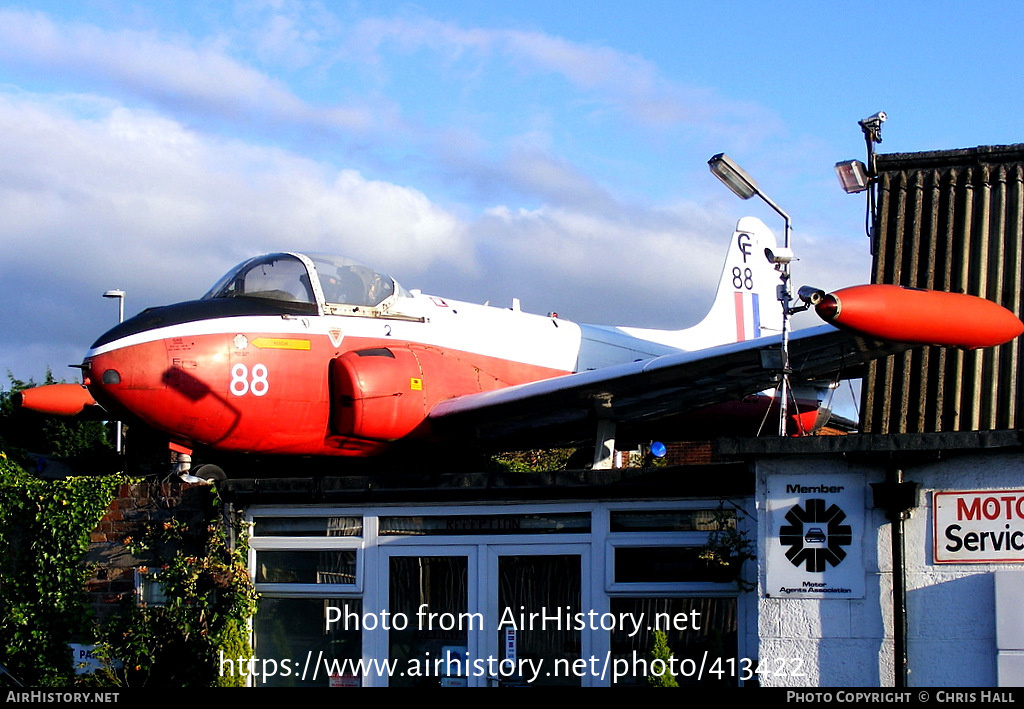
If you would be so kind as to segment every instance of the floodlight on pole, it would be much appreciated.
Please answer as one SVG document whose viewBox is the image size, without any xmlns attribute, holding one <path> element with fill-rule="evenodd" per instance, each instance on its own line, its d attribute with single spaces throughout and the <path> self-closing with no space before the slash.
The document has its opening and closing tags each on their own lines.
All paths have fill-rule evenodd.
<svg viewBox="0 0 1024 709">
<path fill-rule="evenodd" d="M 711 172 L 723 182 L 734 194 L 745 200 L 756 195 L 783 218 L 785 226 L 783 248 L 776 250 L 766 249 L 765 257 L 774 263 L 782 282 L 777 291 L 783 314 L 782 327 L 780 400 L 779 435 L 786 436 L 786 428 L 788 388 L 788 371 L 789 317 L 795 311 L 789 306 L 792 298 L 789 288 L 790 279 L 789 266 L 794 257 L 790 248 L 791 222 L 789 215 L 761 191 L 756 181 L 734 161 L 722 152 L 713 156 L 708 162 Z"/>
<path fill-rule="evenodd" d="M 858 160 L 850 160 L 836 163 L 835 170 L 844 191 L 848 194 L 854 194 L 865 191 L 869 188 L 871 183 L 867 168 L 864 163 Z"/>
<path fill-rule="evenodd" d="M 867 164 L 858 160 L 848 160 L 835 163 L 835 170 L 843 190 L 848 194 L 867 192 L 867 209 L 865 217 L 865 232 L 869 238 L 873 238 L 873 221 L 875 216 L 876 186 L 878 177 L 874 145 L 882 142 L 881 131 L 882 125 L 887 119 L 886 112 L 881 111 L 859 121 L 865 140 L 867 152 Z"/>
</svg>

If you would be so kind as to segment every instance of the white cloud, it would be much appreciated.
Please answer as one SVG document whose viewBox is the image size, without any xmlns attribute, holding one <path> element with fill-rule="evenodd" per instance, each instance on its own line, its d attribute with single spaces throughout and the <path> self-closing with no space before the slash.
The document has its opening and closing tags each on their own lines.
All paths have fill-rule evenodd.
<svg viewBox="0 0 1024 709">
<path fill-rule="evenodd" d="M 779 120 L 762 107 L 751 102 L 728 100 L 707 87 L 683 84 L 662 74 L 656 65 L 641 56 L 598 44 L 576 42 L 542 32 L 505 29 L 466 28 L 425 17 L 366 18 L 358 23 L 339 53 L 380 67 L 385 64 L 384 55 L 390 48 L 409 53 L 425 48 L 435 53 L 443 66 L 461 66 L 463 74 L 470 73 L 488 59 L 498 56 L 506 58 L 512 66 L 523 73 L 559 76 L 577 91 L 588 92 L 645 127 L 695 125 L 713 131 L 740 126 L 760 136 L 779 128 Z"/>
<path fill-rule="evenodd" d="M 83 120 L 60 110 L 53 102 L 36 102 L 0 95 L 0 158 L 7 166 L 0 187 L 0 196 L 8 202 L 0 218 L 10 240 L 31 242 L 41 233 L 52 233 L 74 211 L 82 237 L 116 241 L 144 239 L 162 247 L 170 238 L 191 248 L 204 244 L 221 251 L 225 246 L 216 238 L 227 230 L 245 233 L 245 241 L 263 243 L 279 238 L 292 245 L 308 242 L 355 247 L 367 256 L 422 263 L 448 258 L 449 248 L 464 239 L 458 220 L 417 190 L 367 179 L 354 170 L 335 170 L 287 151 L 203 136 L 159 115 L 117 107 L 104 117 Z M 104 234 L 89 237 L 91 229 Z"/>
<path fill-rule="evenodd" d="M 502 268 L 502 281 L 521 289 L 514 294 L 506 287 L 502 297 L 523 296 L 550 299 L 529 307 L 538 310 L 553 308 L 572 319 L 598 323 L 676 328 L 692 324 L 702 317 L 713 296 L 729 243 L 729 230 L 721 228 L 721 218 L 694 204 L 671 209 L 643 209 L 625 206 L 615 213 L 602 214 L 578 209 L 546 207 L 535 210 L 494 207 L 476 225 L 483 261 Z M 523 288 L 533 288 L 528 295 Z"/>
<path fill-rule="evenodd" d="M 24 95 L 0 94 L 0 226 L 5 252 L 0 268 L 5 293 L 0 308 L 0 330 L 27 339 L 81 337 L 83 348 L 109 324 L 92 296 L 114 286 L 129 290 L 129 311 L 199 296 L 230 265 L 256 253 L 271 250 L 315 250 L 346 254 L 386 270 L 419 273 L 441 264 L 459 273 L 472 265 L 473 252 L 461 220 L 417 190 L 367 178 L 353 170 L 337 170 L 281 150 L 206 137 L 158 115 L 116 107 L 104 115 L 83 118 L 66 111 L 60 101 L 34 100 Z"/>
<path fill-rule="evenodd" d="M 551 126 L 562 133 L 583 105 L 594 114 L 611 111 L 630 118 L 644 129 L 680 128 L 687 133 L 762 136 L 778 123 L 762 108 L 721 99 L 706 89 L 683 85 L 664 76 L 649 60 L 605 46 L 574 42 L 544 33 L 502 29 L 463 28 L 453 23 L 412 16 L 358 20 L 347 31 L 336 15 L 316 4 L 310 7 L 278 2 L 239 6 L 247 31 L 235 29 L 202 38 L 150 31 L 106 29 L 81 23 L 57 22 L 42 13 L 0 9 L 0 59 L 24 72 L 47 74 L 90 87 L 109 87 L 125 104 L 151 106 L 169 117 L 202 130 L 235 136 L 256 133 L 262 141 L 348 157 L 357 155 L 362 167 L 395 173 L 409 162 L 394 155 L 410 154 L 428 164 L 450 184 L 491 182 L 557 204 L 568 199 L 575 204 L 594 195 L 594 179 L 578 179 L 580 170 L 568 161 L 569 150 L 552 142 Z M 566 101 L 552 101 L 548 93 L 537 96 L 543 130 L 508 129 L 531 112 L 520 106 L 510 122 L 508 112 L 468 88 L 469 111 L 439 103 L 430 90 L 400 99 L 389 93 L 388 79 L 367 79 L 366 67 L 392 67 L 396 55 L 426 49 L 426 62 L 436 62 L 438 83 L 479 73 L 481 91 L 489 91 L 515 73 L 546 80 L 517 84 L 517 93 L 559 77 L 571 89 Z M 316 103 L 299 96 L 284 80 L 268 72 L 295 65 L 308 66 L 319 88 L 333 95 L 359 92 L 360 98 L 345 105 L 329 98 Z M 445 153 L 452 135 L 465 136 L 461 161 L 450 161 Z M 237 57 L 248 51 L 275 63 L 264 72 Z M 620 136 L 600 132 L 590 138 L 618 144 Z M 524 152 L 521 143 L 529 134 L 535 144 Z M 652 143 L 678 142 L 679 134 Z M 332 60 L 326 48 L 336 47 Z"/>
<path fill-rule="evenodd" d="M 272 66 L 295 68 L 306 67 L 316 62 L 322 50 L 321 46 L 337 31 L 338 19 L 318 2 L 276 0 L 272 2 L 251 2 L 235 4 L 234 11 L 240 22 L 240 27 L 231 33 L 232 40 L 244 46 L 252 45 L 261 61 Z"/>
<path fill-rule="evenodd" d="M 167 39 L 155 33 L 130 30 L 111 31 L 88 25 L 57 24 L 43 14 L 0 9 L 0 57 L 15 65 L 28 65 L 42 71 L 58 71 L 68 76 L 77 76 L 123 88 L 156 104 L 182 112 L 192 111 L 228 118 L 303 123 L 334 130 L 364 130 L 377 120 L 363 108 L 346 106 L 315 107 L 297 97 L 285 84 L 232 58 L 215 41 L 205 44 L 183 38 Z"/>
</svg>

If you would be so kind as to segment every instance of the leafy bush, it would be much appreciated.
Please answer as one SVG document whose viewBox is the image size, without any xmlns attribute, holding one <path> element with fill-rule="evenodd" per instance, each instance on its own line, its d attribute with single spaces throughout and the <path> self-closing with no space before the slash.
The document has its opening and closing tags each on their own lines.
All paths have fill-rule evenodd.
<svg viewBox="0 0 1024 709">
<path fill-rule="evenodd" d="M 163 686 L 172 687 L 217 686 L 242 686 L 246 679 L 220 673 L 220 657 L 248 657 L 252 655 L 248 637 L 248 621 L 255 612 L 257 597 L 247 569 L 245 535 L 241 534 L 241 542 L 232 547 L 228 544 L 225 523 L 220 520 L 211 523 L 197 534 L 180 521 L 168 520 L 151 525 L 142 540 L 128 540 L 134 555 L 150 559 L 150 565 L 138 569 L 150 584 L 158 584 L 165 599 L 160 605 L 138 603 L 133 599 L 127 599 L 124 608 L 99 631 L 100 647 L 97 654 L 109 662 L 96 680 L 122 686 Z"/>
<path fill-rule="evenodd" d="M 4 648 L 3 664 L 24 683 L 38 686 L 66 684 L 73 674 L 69 642 L 88 637 L 91 630 L 86 612 L 84 585 L 89 573 L 82 560 L 89 547 L 90 535 L 103 516 L 122 478 L 118 476 L 80 477 L 54 481 L 42 481 L 30 475 L 0 451 L 0 647 Z"/>
</svg>

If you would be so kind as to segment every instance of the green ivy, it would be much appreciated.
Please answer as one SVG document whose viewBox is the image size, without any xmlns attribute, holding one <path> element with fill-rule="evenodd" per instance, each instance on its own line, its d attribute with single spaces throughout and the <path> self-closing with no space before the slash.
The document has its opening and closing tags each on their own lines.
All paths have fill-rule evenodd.
<svg viewBox="0 0 1024 709">
<path fill-rule="evenodd" d="M 118 476 L 78 477 L 52 481 L 40 480 L 30 475 L 0 452 L 0 622 L 0 646 L 3 650 L 3 664 L 24 683 L 39 686 L 67 684 L 73 674 L 69 642 L 89 637 L 90 628 L 86 608 L 84 585 L 89 573 L 82 560 L 89 547 L 90 535 L 103 516 L 122 478 Z"/>
<path fill-rule="evenodd" d="M 133 554 L 151 561 L 139 569 L 145 580 L 154 585 L 158 584 L 166 601 L 160 605 L 139 603 L 134 599 L 128 599 L 121 613 L 111 618 L 99 632 L 98 656 L 107 661 L 105 668 L 94 681 L 122 686 L 179 687 L 212 686 L 242 686 L 245 678 L 220 674 L 220 657 L 251 656 L 247 622 L 255 614 L 257 597 L 247 569 L 247 528 L 240 524 L 234 530 L 239 537 L 234 545 L 227 543 L 228 524 L 218 517 L 198 532 L 179 520 L 172 519 L 151 524 L 141 540 L 126 540 Z"/>
</svg>

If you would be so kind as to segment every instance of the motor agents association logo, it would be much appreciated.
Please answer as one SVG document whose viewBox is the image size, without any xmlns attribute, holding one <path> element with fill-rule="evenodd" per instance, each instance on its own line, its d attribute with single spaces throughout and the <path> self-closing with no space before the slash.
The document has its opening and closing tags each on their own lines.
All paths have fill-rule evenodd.
<svg viewBox="0 0 1024 709">
<path fill-rule="evenodd" d="M 826 500 L 819 498 L 809 498 L 804 505 L 794 505 L 785 515 L 785 520 L 789 523 L 781 526 L 779 532 L 780 543 L 787 548 L 785 555 L 795 567 L 805 566 L 807 572 L 824 572 L 828 563 L 834 567 L 839 565 L 846 556 L 845 547 L 852 543 L 852 530 L 850 524 L 843 524 L 847 516 L 835 503 L 826 508 Z"/>
</svg>

